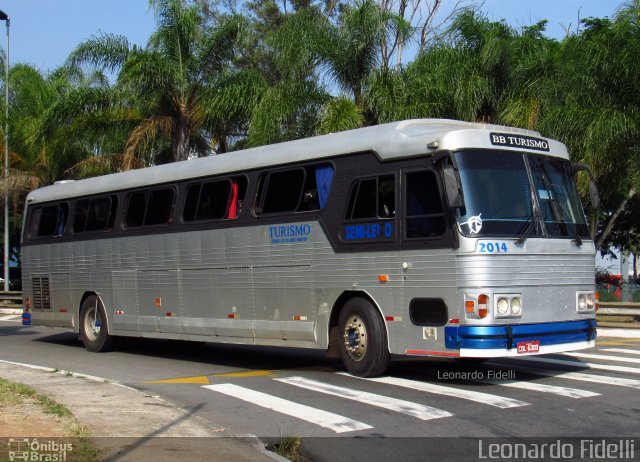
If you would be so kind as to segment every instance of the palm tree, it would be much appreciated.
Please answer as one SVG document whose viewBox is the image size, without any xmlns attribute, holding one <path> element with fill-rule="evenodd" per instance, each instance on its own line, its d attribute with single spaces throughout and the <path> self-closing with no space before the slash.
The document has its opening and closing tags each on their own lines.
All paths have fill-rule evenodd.
<svg viewBox="0 0 640 462">
<path fill-rule="evenodd" d="M 0 182 L 2 192 L 7 191 L 11 194 L 16 207 L 21 204 L 26 193 L 32 190 L 69 177 L 68 170 L 91 154 L 91 150 L 82 139 L 69 136 L 67 124 L 49 125 L 47 121 L 58 102 L 72 92 L 79 83 L 77 75 L 71 75 L 64 69 L 59 69 L 44 77 L 38 70 L 31 66 L 23 64 L 12 66 L 10 74 L 11 87 L 11 115 L 9 128 L 11 135 L 11 168 L 9 178 Z"/>
<path fill-rule="evenodd" d="M 333 123 L 324 122 L 319 126 L 354 128 L 366 124 L 378 123 L 375 114 L 367 104 L 365 96 L 367 85 L 376 71 L 386 62 L 382 57 L 390 36 L 397 37 L 398 43 L 404 44 L 411 34 L 410 24 L 401 17 L 382 8 L 372 0 L 364 0 L 353 5 L 346 5 L 339 16 L 337 24 L 325 23 L 319 34 L 317 45 L 321 68 L 327 75 L 331 85 L 335 85 L 343 94 L 337 102 L 330 102 L 323 112 Z M 346 117 L 343 122 L 339 122 L 334 118 L 341 113 Z M 347 108 L 347 96 L 351 98 L 352 106 Z M 387 71 L 386 67 L 382 66 L 382 70 Z M 337 107 L 341 110 L 336 112 Z"/>
<path fill-rule="evenodd" d="M 252 38 L 258 45 L 255 52 L 250 53 L 249 65 L 259 68 L 267 84 L 264 89 L 252 114 L 249 129 L 249 144 L 254 146 L 295 139 L 313 135 L 317 125 L 318 114 L 329 96 L 319 81 L 317 73 L 319 58 L 316 46 L 325 19 L 319 10 L 313 7 L 303 7 L 293 13 L 278 13 L 275 20 L 273 12 L 268 18 L 262 20 L 274 27 L 268 28 L 258 20 L 254 21 L 253 33 L 260 36 Z"/>
<path fill-rule="evenodd" d="M 132 116 L 123 120 L 125 125 L 133 124 L 124 149 L 123 169 L 131 168 L 136 158 L 152 145 L 156 161 L 180 161 L 195 155 L 204 155 L 214 151 L 223 152 L 229 149 L 228 142 L 238 118 L 247 117 L 261 85 L 258 78 L 232 66 L 234 50 L 244 25 L 242 18 L 233 16 L 222 21 L 214 28 L 206 29 L 197 6 L 189 5 L 183 0 L 152 0 L 157 22 L 157 29 L 144 48 L 130 45 L 126 38 L 109 34 L 97 36 L 79 45 L 69 58 L 69 65 L 78 67 L 86 62 L 106 70 L 119 71 L 113 94 L 118 96 L 107 109 Z"/>
<path fill-rule="evenodd" d="M 0 179 L 0 195 L 8 194 L 11 201 L 12 212 L 10 216 L 11 234 L 10 238 L 12 259 L 19 261 L 20 228 L 22 221 L 22 209 L 27 193 L 32 190 L 72 176 L 71 168 L 91 155 L 91 150 L 83 139 L 69 136 L 68 126 L 64 123 L 57 125 L 46 124 L 53 107 L 62 99 L 75 90 L 78 85 L 88 85 L 96 80 L 83 75 L 71 75 L 64 69 L 59 69 L 47 75 L 43 75 L 34 67 L 23 64 L 13 65 L 10 71 L 10 109 L 9 128 L 11 136 L 10 167 L 8 177 Z"/>
</svg>

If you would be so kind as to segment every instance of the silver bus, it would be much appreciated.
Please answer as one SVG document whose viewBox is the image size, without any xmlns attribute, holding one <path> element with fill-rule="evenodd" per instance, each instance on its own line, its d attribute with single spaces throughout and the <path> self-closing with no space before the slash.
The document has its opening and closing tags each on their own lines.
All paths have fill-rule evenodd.
<svg viewBox="0 0 640 462">
<path fill-rule="evenodd" d="M 321 349 L 341 358 L 347 370 L 362 377 L 382 374 L 393 356 L 483 358 L 551 353 L 592 347 L 596 336 L 594 285 L 595 252 L 573 177 L 584 166 L 572 166 L 565 146 L 538 133 L 515 128 L 449 120 L 409 120 L 76 181 L 66 181 L 33 191 L 27 197 L 22 239 L 23 286 L 26 324 L 71 328 L 91 352 L 113 349 L 117 337 L 143 337 Z"/>
</svg>

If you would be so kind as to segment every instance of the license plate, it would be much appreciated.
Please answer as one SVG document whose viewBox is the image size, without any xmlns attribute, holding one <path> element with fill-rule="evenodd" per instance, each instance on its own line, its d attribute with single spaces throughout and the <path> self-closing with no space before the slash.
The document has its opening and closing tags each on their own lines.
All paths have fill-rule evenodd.
<svg viewBox="0 0 640 462">
<path fill-rule="evenodd" d="M 534 341 L 517 342 L 517 354 L 531 353 L 535 353 L 539 352 L 540 344 L 540 340 L 532 340 Z"/>
</svg>

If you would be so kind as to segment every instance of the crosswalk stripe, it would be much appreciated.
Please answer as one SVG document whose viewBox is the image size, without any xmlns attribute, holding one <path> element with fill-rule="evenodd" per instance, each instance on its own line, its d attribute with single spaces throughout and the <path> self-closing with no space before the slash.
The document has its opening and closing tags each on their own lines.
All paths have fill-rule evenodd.
<svg viewBox="0 0 640 462">
<path fill-rule="evenodd" d="M 564 379 L 566 379 L 589 382 L 610 385 L 621 386 L 640 389 L 640 380 L 616 377 L 605 376 L 558 370 L 549 370 L 541 369 L 530 366 L 519 366 L 513 368 L 529 374 Z"/>
<path fill-rule="evenodd" d="M 408 415 L 424 420 L 428 420 L 445 417 L 452 416 L 449 412 L 429 406 L 376 394 L 333 385 L 308 379 L 301 377 L 288 377 L 286 378 L 278 378 L 274 380 L 307 389 L 351 400 L 386 409 Z"/>
<path fill-rule="evenodd" d="M 513 381 L 509 380 L 505 381 L 500 381 L 499 380 L 487 382 L 495 385 L 540 392 L 549 393 L 567 397 L 579 399 L 588 397 L 599 396 L 600 394 L 595 392 L 567 387 L 544 384 L 525 381 Z"/>
<path fill-rule="evenodd" d="M 610 355 L 605 355 L 585 353 L 573 352 L 563 353 L 563 356 L 567 356 L 574 357 L 590 359 L 603 360 L 618 362 L 635 363 L 640 365 L 640 358 L 632 358 Z"/>
<path fill-rule="evenodd" d="M 535 362 L 539 362 L 548 364 L 561 365 L 569 367 L 575 367 L 609 371 L 633 373 L 636 374 L 640 373 L 640 368 L 634 368 L 625 366 L 607 365 L 601 364 L 557 359 L 529 356 L 530 357 L 520 359 L 517 361 Z"/>
<path fill-rule="evenodd" d="M 21 315 L 6 315 L 0 317 L 0 321 L 16 321 L 21 319 Z"/>
<path fill-rule="evenodd" d="M 265 408 L 310 422 L 338 433 L 349 432 L 374 428 L 365 423 L 350 419 L 346 417 L 297 403 L 264 393 L 227 383 L 207 385 L 203 387 L 256 405 Z"/>
<path fill-rule="evenodd" d="M 627 349 L 619 348 L 607 348 L 605 349 L 600 350 L 602 351 L 615 352 L 627 354 L 640 355 L 640 350 Z"/>
<path fill-rule="evenodd" d="M 454 397 L 477 402 L 501 408 L 511 408 L 529 405 L 530 403 L 486 393 L 455 388 L 448 386 L 443 386 L 419 381 L 387 376 L 383 377 L 360 379 L 381 383 L 399 386 L 420 391 Z M 339 374 L 349 375 L 344 373 Z"/>
</svg>

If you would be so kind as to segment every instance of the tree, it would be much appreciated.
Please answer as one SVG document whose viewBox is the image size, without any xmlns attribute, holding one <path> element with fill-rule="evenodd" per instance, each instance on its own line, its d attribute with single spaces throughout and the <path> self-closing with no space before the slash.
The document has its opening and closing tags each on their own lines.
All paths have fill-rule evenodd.
<svg viewBox="0 0 640 462">
<path fill-rule="evenodd" d="M 615 229 L 616 221 L 633 202 L 638 200 L 636 192 L 640 186 L 640 105 L 640 63 L 637 58 L 640 54 L 640 1 L 634 0 L 620 9 L 614 20 L 590 18 L 583 20 L 584 29 L 581 33 L 566 38 L 562 43 L 555 58 L 555 72 L 546 82 L 545 109 L 539 125 L 542 131 L 565 142 L 573 155 L 572 160 L 589 164 L 597 178 L 603 204 L 603 210 L 593 228 L 597 249 L 604 246 L 610 233 Z"/>
<path fill-rule="evenodd" d="M 264 17 L 259 13 L 254 21 L 256 25 L 254 32 L 257 36 L 250 42 L 256 44 L 253 52 L 247 54 L 249 63 L 259 68 L 267 84 L 252 115 L 249 127 L 249 144 L 253 146 L 266 144 L 311 136 L 315 133 L 322 106 L 330 96 L 319 81 L 318 74 L 319 55 L 317 45 L 325 18 L 318 7 L 307 5 L 300 6 L 296 11 L 290 13 L 282 12 L 270 2 L 265 3 L 272 6 L 266 10 L 271 13 Z"/>
<path fill-rule="evenodd" d="M 7 180 L 2 180 L 2 192 L 9 191 L 14 201 L 15 207 L 21 205 L 26 193 L 32 190 L 69 177 L 68 170 L 91 154 L 91 149 L 80 139 L 69 137 L 68 128 L 64 123 L 54 126 L 47 123 L 57 103 L 71 93 L 77 85 L 91 85 L 83 76 L 72 75 L 64 69 L 59 69 L 44 77 L 37 69 L 29 65 L 19 64 L 12 67 L 10 73 L 11 91 L 10 106 L 11 160 L 11 171 Z"/>
<path fill-rule="evenodd" d="M 230 139 L 234 136 L 234 126 L 243 122 L 238 120 L 248 116 L 260 83 L 253 73 L 232 67 L 235 48 L 244 26 L 243 18 L 235 16 L 226 18 L 211 28 L 205 28 L 197 6 L 187 4 L 185 0 L 152 0 L 157 24 L 157 28 L 144 48 L 130 45 L 125 37 L 103 34 L 80 44 L 70 57 L 69 64 L 73 67 L 88 63 L 103 69 L 119 72 L 114 95 L 119 96 L 108 109 L 127 110 L 138 119 L 127 139 L 124 153 L 123 168 L 127 169 L 134 165 L 134 160 L 151 146 L 157 162 L 185 160 L 191 156 L 228 151 Z"/>
<path fill-rule="evenodd" d="M 21 64 L 12 66 L 9 74 L 10 86 L 9 131 L 10 135 L 10 168 L 8 177 L 0 179 L 0 195 L 8 194 L 11 201 L 11 258 L 19 261 L 20 228 L 22 221 L 22 209 L 27 193 L 34 189 L 51 184 L 55 181 L 70 178 L 70 169 L 91 155 L 91 150 L 82 140 L 69 136 L 68 126 L 63 123 L 51 126 L 46 123 L 55 105 L 80 85 L 88 86 L 96 83 L 96 76 L 72 75 L 64 69 L 59 69 L 47 75 L 42 74 L 32 66 Z M 4 152 L 5 143 L 1 143 Z"/>
</svg>

